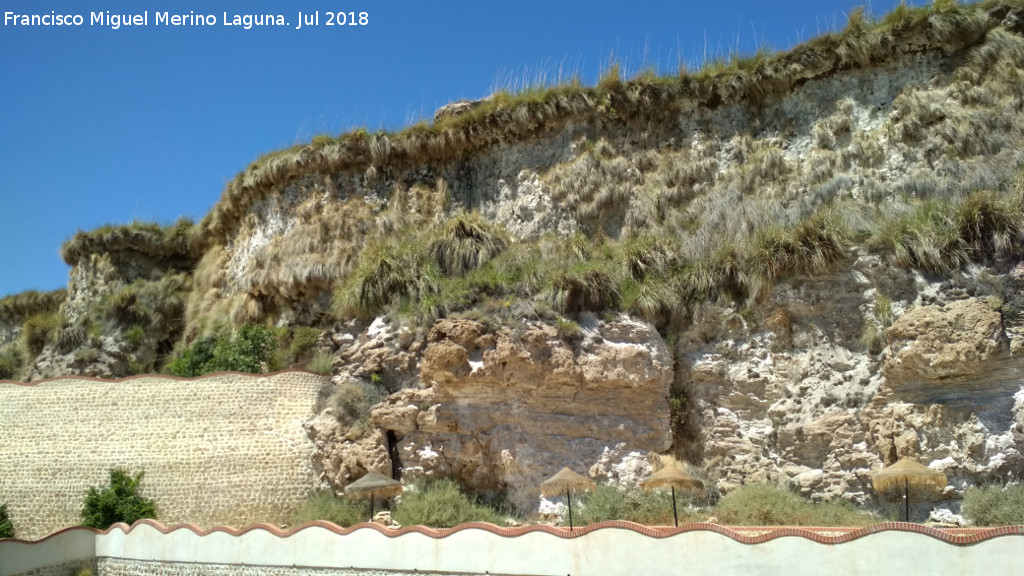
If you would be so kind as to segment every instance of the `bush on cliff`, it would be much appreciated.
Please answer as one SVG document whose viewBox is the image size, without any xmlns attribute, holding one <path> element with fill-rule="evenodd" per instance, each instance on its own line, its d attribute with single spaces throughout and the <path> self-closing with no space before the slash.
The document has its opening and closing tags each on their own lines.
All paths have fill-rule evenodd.
<svg viewBox="0 0 1024 576">
<path fill-rule="evenodd" d="M 0 380 L 7 380 L 16 379 L 20 373 L 23 365 L 22 355 L 16 344 L 12 344 L 6 346 L 0 347 Z"/>
<path fill-rule="evenodd" d="M 15 536 L 13 524 L 8 515 L 6 504 L 0 504 L 0 538 L 12 538 Z"/>
<path fill-rule="evenodd" d="M 1016 525 L 1024 524 L 1024 485 L 1019 484 L 1010 486 L 989 486 L 981 488 L 971 486 L 966 492 L 962 507 L 964 516 L 978 526 L 993 526 Z"/>
<path fill-rule="evenodd" d="M 260 373 L 273 357 L 277 347 L 277 340 L 273 330 L 262 325 L 245 325 L 232 335 L 218 333 L 201 338 L 168 364 L 169 372 L 180 377 L 194 377 L 214 372 L 229 371 L 252 373 Z"/>
<path fill-rule="evenodd" d="M 722 524 L 731 525 L 852 526 L 865 526 L 877 522 L 878 518 L 868 513 L 857 510 L 851 503 L 844 501 L 829 501 L 817 503 L 806 500 L 799 495 L 779 487 L 765 484 L 755 484 L 742 487 L 724 496 L 712 512 Z"/>
<path fill-rule="evenodd" d="M 415 489 L 405 492 L 400 503 L 392 516 L 395 521 L 404 526 L 419 525 L 441 528 L 449 528 L 465 522 L 486 522 L 502 525 L 502 517 L 497 511 L 485 505 L 475 502 L 469 497 L 461 492 L 458 485 L 452 479 L 443 479 L 430 482 L 416 483 Z"/>
<path fill-rule="evenodd" d="M 104 488 L 89 487 L 81 515 L 84 526 L 105 530 L 115 523 L 122 522 L 130 525 L 141 518 L 156 518 L 156 510 L 154 501 L 139 494 L 139 486 L 144 474 L 140 472 L 133 477 L 125 469 L 110 469 L 110 485 Z"/>
<path fill-rule="evenodd" d="M 610 520 L 622 520 L 651 525 L 671 525 L 673 521 L 672 499 L 669 491 L 643 491 L 638 488 L 622 490 L 612 485 L 601 485 L 582 498 L 582 505 L 573 521 L 581 525 Z M 681 522 L 694 520 L 685 508 L 679 510 Z M 677 504 L 684 506 L 687 501 L 685 494 L 677 494 Z"/>
</svg>

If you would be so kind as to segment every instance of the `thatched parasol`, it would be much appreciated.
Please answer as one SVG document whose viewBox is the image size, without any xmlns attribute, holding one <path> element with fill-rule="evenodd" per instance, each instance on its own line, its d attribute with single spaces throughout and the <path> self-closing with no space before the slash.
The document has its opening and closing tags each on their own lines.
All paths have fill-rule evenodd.
<svg viewBox="0 0 1024 576">
<path fill-rule="evenodd" d="M 347 497 L 354 499 L 370 498 L 370 520 L 373 521 L 374 507 L 374 501 L 375 497 L 388 498 L 402 493 L 403 487 L 401 483 L 385 476 L 375 471 L 371 471 L 358 480 L 345 487 L 344 492 Z"/>
<path fill-rule="evenodd" d="M 704 489 L 704 483 L 700 480 L 694 478 L 681 469 L 675 466 L 669 466 L 657 472 L 641 482 L 641 487 L 646 490 L 652 490 L 661 487 L 669 486 L 672 490 L 673 510 L 675 525 L 678 528 L 678 519 L 676 501 L 676 488 L 683 490 L 698 491 Z"/>
<path fill-rule="evenodd" d="M 873 475 L 872 480 L 875 491 L 880 494 L 893 492 L 895 490 L 903 489 L 905 503 L 906 521 L 909 521 L 909 508 L 911 487 L 913 487 L 916 495 L 924 497 L 933 497 L 941 493 L 947 485 L 947 478 L 943 473 L 930 469 L 912 458 L 904 457 L 894 464 Z"/>
<path fill-rule="evenodd" d="M 541 483 L 541 492 L 544 497 L 559 496 L 565 493 L 569 512 L 570 530 L 573 530 L 572 517 L 572 513 L 570 493 L 596 489 L 596 482 L 577 473 L 565 466 L 562 470 L 550 478 Z"/>
</svg>

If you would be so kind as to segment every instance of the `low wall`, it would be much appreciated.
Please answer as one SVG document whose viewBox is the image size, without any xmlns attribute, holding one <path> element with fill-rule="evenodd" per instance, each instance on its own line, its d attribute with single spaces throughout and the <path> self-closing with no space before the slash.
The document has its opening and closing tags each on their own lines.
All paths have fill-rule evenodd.
<svg viewBox="0 0 1024 576">
<path fill-rule="evenodd" d="M 57 378 L 28 385 L 0 381 L 0 422 L 5 423 L 0 439 L 0 503 L 6 504 L 18 537 L 37 538 L 80 522 L 80 513 L 88 487 L 108 485 L 110 467 L 145 472 L 141 492 L 156 501 L 159 519 L 171 523 L 189 522 L 205 526 L 244 525 L 259 521 L 287 523 L 293 509 L 306 498 L 316 481 L 311 459 L 313 445 L 301 425 L 311 417 L 324 377 L 307 372 L 292 371 L 266 375 L 223 373 L 192 379 L 146 376 L 114 381 L 75 377 Z"/>
<path fill-rule="evenodd" d="M 157 573 L 167 576 L 217 575 L 232 576 L 260 576 L 265 574 L 380 575 L 431 572 L 446 574 L 583 575 L 690 574 L 815 576 L 838 569 L 845 576 L 904 576 L 908 574 L 1010 576 L 1024 575 L 1024 526 L 982 530 L 935 530 L 914 524 L 890 523 L 860 529 L 730 528 L 707 524 L 692 524 L 678 528 L 642 526 L 626 522 L 606 522 L 574 530 L 541 526 L 502 528 L 486 524 L 469 524 L 442 531 L 418 527 L 394 530 L 366 523 L 347 530 L 327 523 L 314 523 L 286 532 L 266 524 L 239 531 L 223 528 L 207 531 L 187 525 L 168 528 L 154 521 L 141 521 L 130 528 L 120 523 L 105 533 L 77 527 L 36 542 L 0 540 L 0 576 L 49 575 L 51 566 L 60 565 L 66 574 L 68 560 L 93 561 L 98 576 L 136 576 Z"/>
</svg>

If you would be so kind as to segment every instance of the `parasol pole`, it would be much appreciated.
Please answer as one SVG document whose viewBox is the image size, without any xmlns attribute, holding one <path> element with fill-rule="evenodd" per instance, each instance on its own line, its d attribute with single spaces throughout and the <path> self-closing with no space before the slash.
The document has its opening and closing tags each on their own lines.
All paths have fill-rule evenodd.
<svg viewBox="0 0 1024 576">
<path fill-rule="evenodd" d="M 678 527 L 678 519 L 676 503 L 676 497 L 674 488 L 674 484 L 672 487 L 671 485 L 673 504 L 673 510 L 675 525 L 675 527 Z"/>
<path fill-rule="evenodd" d="M 910 512 L 909 505 L 909 477 L 905 477 L 905 503 L 906 521 L 909 522 L 909 516 Z"/>
<path fill-rule="evenodd" d="M 371 492 L 370 503 L 370 520 L 368 521 L 372 522 L 373 521 L 374 513 L 374 496 Z"/>
<path fill-rule="evenodd" d="M 570 492 L 568 488 L 566 490 L 566 496 L 568 505 L 569 517 L 570 527 L 570 531 L 573 531 L 572 514 L 571 501 Z"/>
</svg>

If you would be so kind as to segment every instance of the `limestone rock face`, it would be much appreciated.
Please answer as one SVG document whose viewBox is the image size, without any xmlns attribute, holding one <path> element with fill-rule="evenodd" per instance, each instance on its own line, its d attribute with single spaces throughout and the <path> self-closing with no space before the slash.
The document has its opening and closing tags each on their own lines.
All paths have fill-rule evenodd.
<svg viewBox="0 0 1024 576">
<path fill-rule="evenodd" d="M 695 313 L 693 326 L 680 335 L 676 351 L 680 360 L 673 389 L 684 396 L 697 433 L 685 439 L 689 460 L 700 462 L 723 493 L 755 481 L 787 485 L 812 499 L 843 498 L 865 505 L 875 501 L 870 474 L 908 455 L 948 474 L 950 499 L 960 497 L 967 486 L 1002 481 L 1024 469 L 1024 387 L 1021 373 L 1024 361 L 1011 353 L 1000 312 L 994 310 L 991 289 L 966 274 L 940 284 L 879 265 L 872 257 L 859 258 L 851 269 L 826 278 L 782 282 L 752 316 L 710 305 Z M 878 354 L 870 352 L 860 340 L 872 322 L 878 325 L 878 293 L 889 294 L 894 321 Z M 998 299 L 1011 301 L 1016 294 L 1005 291 Z M 1013 290 L 1008 276 L 1003 290 Z"/>
<path fill-rule="evenodd" d="M 893 352 L 884 365 L 885 377 L 894 380 L 933 380 L 971 375 L 986 371 L 993 360 L 1002 359 L 1008 352 L 1007 340 L 1003 333 L 1000 312 L 980 301 L 973 299 L 951 302 L 943 306 L 922 306 L 912 309 L 894 323 L 885 333 Z"/>
<path fill-rule="evenodd" d="M 393 325 L 387 317 L 380 317 L 367 324 L 354 321 L 336 327 L 331 339 L 335 353 L 334 371 L 336 384 L 351 378 L 367 381 L 377 375 L 381 387 L 391 391 L 416 385 L 419 380 L 419 368 L 420 356 L 426 343 L 424 332 Z"/>
<path fill-rule="evenodd" d="M 72 268 L 65 301 L 59 306 L 62 323 L 54 332 L 25 372 L 23 379 L 29 381 L 69 374 L 106 378 L 117 378 L 144 372 L 152 372 L 163 350 L 169 350 L 182 329 L 183 304 L 182 295 L 189 281 L 179 268 L 188 265 L 177 261 L 164 261 L 116 252 L 104 252 L 84 257 Z M 108 304 L 115 300 L 122 302 L 121 308 Z M 137 326 L 134 337 L 128 336 L 132 326 Z M 145 293 L 150 293 L 149 302 L 143 302 Z"/>
<path fill-rule="evenodd" d="M 464 320 L 440 320 L 430 332 L 420 371 L 424 389 L 402 391 L 372 410 L 372 425 L 395 438 L 392 454 L 400 461 L 405 477 L 453 476 L 470 489 L 481 491 L 507 490 L 510 503 L 525 510 L 537 507 L 539 482 L 567 465 L 585 474 L 609 447 L 625 455 L 668 450 L 672 441 L 667 400 L 673 368 L 668 348 L 652 326 L 623 317 L 611 322 L 585 321 L 582 338 L 568 343 L 553 327 L 540 324 L 491 332 L 482 324 Z"/>
<path fill-rule="evenodd" d="M 865 256 L 834 275 L 780 282 L 767 299 L 744 313 L 710 304 L 695 310 L 691 325 L 676 335 L 673 351 L 649 325 L 624 317 L 604 322 L 584 314 L 579 335 L 567 335 L 538 322 L 494 329 L 469 320 L 440 320 L 426 333 L 402 328 L 385 318 L 337 327 L 333 337 L 337 358 L 332 386 L 375 386 L 383 399 L 371 409 L 365 432 L 355 433 L 327 408 L 307 425 L 321 477 L 338 489 L 370 469 L 409 478 L 450 476 L 478 493 L 505 492 L 509 502 L 525 512 L 537 511 L 539 482 L 565 465 L 601 481 L 629 487 L 652 472 L 654 460 L 675 456 L 700 473 L 721 493 L 758 481 L 784 485 L 811 499 L 843 498 L 867 506 L 876 502 L 870 475 L 908 455 L 948 474 L 948 506 L 957 511 L 956 500 L 969 485 L 1002 481 L 1024 470 L 1024 359 L 1012 352 L 1014 326 L 993 309 L 992 287 L 966 274 L 941 283 L 881 265 L 875 257 Z M 1013 302 L 1017 289 L 1007 273 L 999 299 Z M 888 295 L 891 327 L 884 329 L 879 293 Z M 863 342 L 864 334 L 881 334 L 882 345 L 874 349 Z"/>
<path fill-rule="evenodd" d="M 314 445 L 312 460 L 320 482 L 338 489 L 358 479 L 371 470 L 390 476 L 392 472 L 387 447 L 387 438 L 378 430 L 373 430 L 363 436 L 353 439 L 348 436 L 334 415 L 329 412 L 322 412 L 304 424 L 304 429 Z"/>
</svg>

